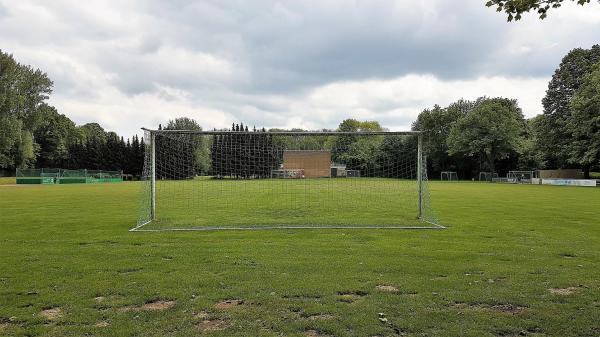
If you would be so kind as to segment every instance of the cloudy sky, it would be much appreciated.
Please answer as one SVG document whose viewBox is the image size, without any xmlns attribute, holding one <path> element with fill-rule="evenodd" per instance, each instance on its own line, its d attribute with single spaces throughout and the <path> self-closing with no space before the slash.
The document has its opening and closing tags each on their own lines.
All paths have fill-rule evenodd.
<svg viewBox="0 0 600 337">
<path fill-rule="evenodd" d="M 0 49 L 13 54 L 18 61 L 43 69 L 55 83 L 51 104 L 79 124 L 96 121 L 107 129 L 126 135 L 138 133 L 141 126 L 153 127 L 177 116 L 194 117 L 204 128 L 225 127 L 238 120 L 250 125 L 273 127 L 334 128 L 344 118 L 377 120 L 392 130 L 407 129 L 420 111 L 435 104 L 444 105 L 461 98 L 472 99 L 484 95 L 517 98 L 526 116 L 533 116 L 541 112 L 541 101 L 549 79 L 565 53 L 576 47 L 587 48 L 600 41 L 600 4 L 594 2 L 582 8 L 568 2 L 542 22 L 533 14 L 516 23 L 507 23 L 504 15 L 484 6 L 485 0 L 371 0 L 367 1 L 293 0 L 228 0 L 50 1 L 0 0 Z"/>
</svg>

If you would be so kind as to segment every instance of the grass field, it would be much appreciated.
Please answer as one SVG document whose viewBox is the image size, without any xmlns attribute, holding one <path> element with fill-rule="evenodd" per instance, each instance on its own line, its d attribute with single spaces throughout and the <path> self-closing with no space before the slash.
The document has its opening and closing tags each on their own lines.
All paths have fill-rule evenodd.
<svg viewBox="0 0 600 337">
<path fill-rule="evenodd" d="M 16 178 L 14 177 L 0 177 L 0 185 L 15 184 L 16 184 Z"/>
<path fill-rule="evenodd" d="M 182 229 L 199 228 L 230 227 L 306 226 L 381 226 L 386 227 L 397 226 L 416 227 L 433 225 L 417 219 L 418 211 L 417 181 L 380 178 L 362 178 L 334 179 L 316 178 L 314 179 L 256 179 L 250 180 L 220 179 L 205 179 L 170 181 L 157 181 L 156 192 L 156 220 L 143 227 L 144 230 L 167 229 L 178 228 Z M 424 203 L 424 218 L 435 223 L 434 217 L 428 204 Z M 147 206 L 148 220 L 150 210 Z"/>
<path fill-rule="evenodd" d="M 133 233 L 127 231 L 137 219 L 139 183 L 36 186 L 0 186 L 0 336 L 463 336 L 600 336 L 600 188 L 462 183 L 431 183 L 433 204 L 447 230 L 296 230 Z"/>
</svg>

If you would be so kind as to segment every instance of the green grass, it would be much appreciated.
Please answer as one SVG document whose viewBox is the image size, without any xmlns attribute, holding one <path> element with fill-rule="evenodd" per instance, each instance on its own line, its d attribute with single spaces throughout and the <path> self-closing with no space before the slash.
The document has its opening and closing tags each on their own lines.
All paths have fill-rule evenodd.
<svg viewBox="0 0 600 337">
<path fill-rule="evenodd" d="M 226 329 L 205 334 L 213 336 L 305 336 L 311 329 L 324 336 L 598 336 L 600 315 L 600 188 L 462 183 L 431 183 L 433 204 L 447 230 L 292 230 L 135 233 L 127 231 L 136 220 L 138 183 L 90 185 L 0 186 L 0 336 L 200 336 L 198 322 L 221 319 Z M 161 311 L 139 311 L 130 309 L 154 300 L 174 300 L 175 306 Z M 228 309 L 217 309 L 214 304 L 226 299 L 243 299 L 244 304 Z M 52 321 L 40 315 L 42 309 L 60 308 L 63 316 Z M 547 289 L 573 287 L 570 295 L 553 294 Z M 377 285 L 393 285 L 398 292 L 377 291 Z M 110 325 L 96 328 L 97 322 L 105 322 Z M 381 312 L 389 322 L 379 321 Z"/>
<path fill-rule="evenodd" d="M 418 209 L 417 186 L 416 181 L 380 178 L 330 179 L 309 179 L 226 180 L 206 179 L 171 181 L 157 181 L 156 220 L 143 229 L 230 227 L 253 227 L 286 225 L 319 226 L 353 225 L 368 226 L 429 226 L 429 224 L 417 220 Z"/>
<path fill-rule="evenodd" d="M 0 185 L 16 184 L 16 178 L 14 177 L 0 177 Z"/>
</svg>

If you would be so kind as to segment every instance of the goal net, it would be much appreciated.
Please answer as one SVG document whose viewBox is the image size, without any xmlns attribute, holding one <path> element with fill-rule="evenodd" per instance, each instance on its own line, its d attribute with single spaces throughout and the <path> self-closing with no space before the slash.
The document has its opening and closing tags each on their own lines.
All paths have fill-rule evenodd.
<svg viewBox="0 0 600 337">
<path fill-rule="evenodd" d="M 285 132 L 239 131 L 145 130 L 146 155 L 142 181 L 141 212 L 137 225 L 131 230 L 181 230 L 330 227 L 339 228 L 373 227 L 398 228 L 441 228 L 431 206 L 424 156 L 420 149 L 420 134 L 413 132 Z"/>
<path fill-rule="evenodd" d="M 451 171 L 442 171 L 441 173 L 440 180 L 445 181 L 458 181 L 458 177 L 457 172 Z"/>
<path fill-rule="evenodd" d="M 533 171 L 520 171 L 512 170 L 514 171 L 509 171 L 507 175 L 507 182 L 516 183 L 524 183 L 528 184 L 532 182 L 532 178 L 535 178 L 535 172 Z"/>
</svg>

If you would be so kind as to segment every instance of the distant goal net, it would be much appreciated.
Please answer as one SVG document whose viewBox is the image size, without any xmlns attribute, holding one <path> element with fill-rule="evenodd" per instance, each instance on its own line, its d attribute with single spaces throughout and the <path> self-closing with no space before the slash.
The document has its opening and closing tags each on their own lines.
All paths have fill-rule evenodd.
<svg viewBox="0 0 600 337">
<path fill-rule="evenodd" d="M 453 171 L 442 171 L 440 176 L 440 180 L 443 181 L 458 181 L 458 177 L 457 172 Z"/>
<path fill-rule="evenodd" d="M 197 230 L 222 229 L 310 228 L 442 228 L 432 210 L 424 155 L 421 150 L 421 135 L 416 132 L 281 132 L 245 131 L 145 130 L 146 151 L 142 185 L 140 216 L 134 230 Z"/>
</svg>

